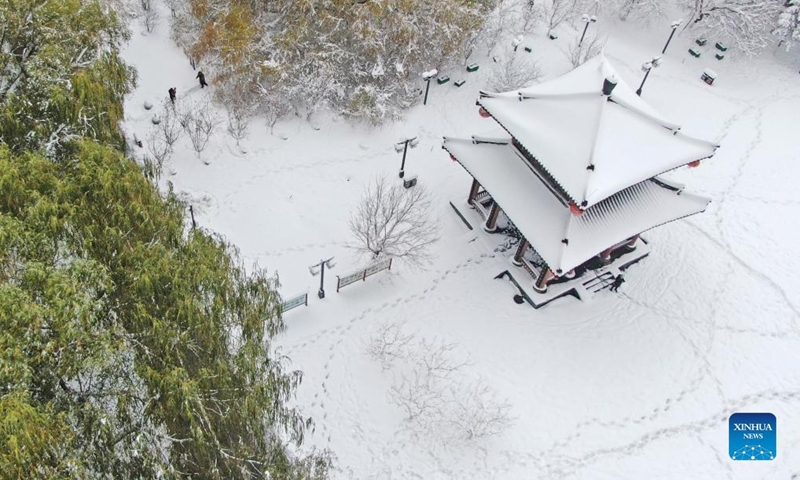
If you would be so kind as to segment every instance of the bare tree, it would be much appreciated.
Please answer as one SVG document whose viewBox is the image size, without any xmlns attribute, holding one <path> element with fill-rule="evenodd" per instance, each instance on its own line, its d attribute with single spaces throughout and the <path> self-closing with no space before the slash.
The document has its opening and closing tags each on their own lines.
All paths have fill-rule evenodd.
<svg viewBox="0 0 800 480">
<path fill-rule="evenodd" d="M 163 165 L 170 155 L 172 150 L 169 144 L 164 139 L 159 130 L 152 130 L 147 139 L 147 149 L 149 153 L 149 158 L 152 159 L 152 169 L 154 174 L 154 178 L 157 182 L 160 177 L 163 170 Z"/>
<path fill-rule="evenodd" d="M 163 111 L 161 122 L 157 125 L 163 139 L 172 151 L 175 144 L 180 137 L 182 130 L 182 122 L 179 121 L 178 115 L 172 107 L 171 105 L 166 105 Z"/>
<path fill-rule="evenodd" d="M 380 362 L 383 370 L 387 370 L 392 367 L 395 361 L 407 358 L 409 344 L 415 339 L 414 334 L 406 334 L 403 332 L 402 325 L 397 323 L 386 323 L 379 327 L 378 332 L 370 338 L 367 348 L 367 352 L 373 360 Z"/>
<path fill-rule="evenodd" d="M 249 122 L 253 114 L 252 108 L 242 102 L 235 102 L 232 107 L 228 109 L 228 121 L 227 130 L 231 137 L 235 139 L 237 145 L 239 145 L 241 140 L 247 137 L 248 133 Z"/>
<path fill-rule="evenodd" d="M 668 5 L 662 0 L 615 0 L 610 3 L 610 10 L 615 10 L 621 20 L 625 21 L 629 18 L 633 18 L 647 22 L 653 19 L 662 18 L 666 15 L 665 8 Z"/>
<path fill-rule="evenodd" d="M 511 56 L 495 66 L 491 73 L 488 83 L 489 89 L 494 92 L 504 92 L 514 90 L 532 85 L 535 82 L 541 77 L 541 71 L 537 62 L 530 60 L 520 55 L 511 55 Z"/>
<path fill-rule="evenodd" d="M 419 429 L 434 428 L 441 419 L 449 401 L 447 395 L 455 386 L 453 375 L 470 362 L 468 359 L 456 360 L 452 358 L 457 345 L 434 340 L 423 339 L 413 345 L 407 345 L 400 354 L 413 362 L 410 372 L 401 374 L 394 382 L 388 393 L 389 401 L 401 407 L 412 427 Z"/>
<path fill-rule="evenodd" d="M 521 7 L 521 18 L 522 22 L 521 27 L 522 32 L 526 33 L 533 29 L 537 22 L 542 18 L 543 14 L 541 6 L 535 4 L 535 0 L 523 0 Z"/>
<path fill-rule="evenodd" d="M 382 255 L 407 260 L 411 265 L 420 266 L 430 261 L 430 248 L 438 239 L 438 231 L 430 212 L 431 202 L 427 191 L 420 185 L 406 190 L 400 183 L 389 184 L 385 176 L 374 180 L 365 192 L 349 223 L 350 230 L 355 237 L 356 243 L 353 248 L 360 252 L 371 255 L 376 258 Z"/>
<path fill-rule="evenodd" d="M 411 363 L 411 369 L 396 377 L 388 393 L 388 400 L 402 409 L 411 428 L 433 434 L 455 429 L 456 435 L 472 439 L 500 433 L 511 424 L 510 405 L 507 401 L 500 400 L 497 395 L 482 378 L 469 381 L 461 380 L 463 368 L 469 364 L 469 358 L 457 358 L 456 345 L 440 341 L 423 339 L 413 344 L 405 343 L 393 353 L 407 360 L 406 364 Z M 378 341 L 380 345 L 391 345 L 396 338 L 407 339 L 394 327 L 387 326 L 381 330 L 387 334 L 388 342 Z"/>
<path fill-rule="evenodd" d="M 143 18 L 144 24 L 147 32 L 149 33 L 153 32 L 158 23 L 160 17 L 156 9 L 148 8 L 145 12 Z"/>
<path fill-rule="evenodd" d="M 291 104 L 279 95 L 265 97 L 261 103 L 261 109 L 265 118 L 266 124 L 270 131 L 270 135 L 274 133 L 274 128 L 277 122 L 291 112 L 293 108 Z"/>
<path fill-rule="evenodd" d="M 509 0 L 499 0 L 495 8 L 489 16 L 482 29 L 482 36 L 485 40 L 485 44 L 487 48 L 487 56 L 491 56 L 491 53 L 501 38 L 504 31 L 508 30 L 513 13 L 513 3 Z"/>
<path fill-rule="evenodd" d="M 584 40 L 579 46 L 577 39 L 572 43 L 566 53 L 567 57 L 574 67 L 578 67 L 590 59 L 593 58 L 601 53 L 605 45 L 606 41 L 606 37 L 600 38 L 599 36 L 590 34 Z"/>
<path fill-rule="evenodd" d="M 461 359 L 455 358 L 457 344 L 453 343 L 448 343 L 438 340 L 430 340 L 423 338 L 409 350 L 408 356 L 415 359 L 427 376 L 444 380 L 449 379 L 454 373 L 471 364 L 468 354 Z"/>
<path fill-rule="evenodd" d="M 496 392 L 491 389 L 481 377 L 477 380 L 466 384 L 460 384 L 451 389 L 448 399 L 452 410 L 448 412 L 447 416 L 449 423 L 465 434 L 470 439 L 478 438 L 498 434 L 511 425 L 512 421 L 510 414 L 511 406 L 507 401 L 499 399 Z"/>
<path fill-rule="evenodd" d="M 193 148 L 199 157 L 205 148 L 217 126 L 217 120 L 207 102 L 188 107 L 187 110 L 191 114 L 184 114 L 185 123 L 184 128 L 190 139 Z"/>
<path fill-rule="evenodd" d="M 576 14 L 579 8 L 579 4 L 578 0 L 550 0 L 550 4 L 545 7 L 545 16 L 548 26 L 547 34 L 549 35 L 555 28 L 568 19 Z"/>
</svg>

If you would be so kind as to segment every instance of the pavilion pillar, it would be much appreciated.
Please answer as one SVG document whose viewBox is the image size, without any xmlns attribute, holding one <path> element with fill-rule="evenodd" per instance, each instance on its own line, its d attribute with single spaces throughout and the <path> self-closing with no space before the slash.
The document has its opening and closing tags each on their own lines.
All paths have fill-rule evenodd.
<svg viewBox="0 0 800 480">
<path fill-rule="evenodd" d="M 610 262 L 611 258 L 611 253 L 613 252 L 614 248 L 615 247 L 609 247 L 601 252 L 599 255 L 600 259 L 604 262 Z"/>
<path fill-rule="evenodd" d="M 517 266 L 522 266 L 523 262 L 523 258 L 530 244 L 524 237 L 521 239 L 515 254 L 512 260 L 512 263 Z"/>
<path fill-rule="evenodd" d="M 545 268 L 540 274 L 536 281 L 534 285 L 534 290 L 540 293 L 544 293 L 547 289 L 547 285 L 549 281 L 556 277 L 552 270 Z"/>
<path fill-rule="evenodd" d="M 467 202 L 470 207 L 474 208 L 473 202 L 474 202 L 478 194 L 480 187 L 480 186 L 479 182 L 475 179 L 473 179 L 472 185 L 469 194 Z"/>
<path fill-rule="evenodd" d="M 484 230 L 489 233 L 493 233 L 496 229 L 496 225 L 498 217 L 500 212 L 500 208 L 498 204 L 494 202 L 484 225 Z"/>
</svg>

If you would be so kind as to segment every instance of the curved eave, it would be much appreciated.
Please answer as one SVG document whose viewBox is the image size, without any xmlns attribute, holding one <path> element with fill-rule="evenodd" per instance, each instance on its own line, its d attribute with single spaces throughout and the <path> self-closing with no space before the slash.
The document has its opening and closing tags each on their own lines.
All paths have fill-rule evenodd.
<svg viewBox="0 0 800 480">
<path fill-rule="evenodd" d="M 571 215 L 569 207 L 560 201 L 538 175 L 521 157 L 519 152 L 510 144 L 477 143 L 473 140 L 445 138 L 442 147 L 474 178 L 486 189 L 552 270 L 568 271 L 582 264 L 605 249 L 640 233 L 705 210 L 710 200 L 700 196 L 682 192 L 681 188 L 656 178 L 639 183 L 586 210 L 582 216 Z"/>
</svg>

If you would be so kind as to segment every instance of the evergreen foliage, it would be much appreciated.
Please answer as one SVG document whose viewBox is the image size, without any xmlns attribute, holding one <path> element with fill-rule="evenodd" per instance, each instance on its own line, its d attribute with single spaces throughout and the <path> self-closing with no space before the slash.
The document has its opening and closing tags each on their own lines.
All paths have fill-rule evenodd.
<svg viewBox="0 0 800 480">
<path fill-rule="evenodd" d="M 0 4 L 0 17 L 3 21 L 0 55 L 0 139 L 18 153 L 28 150 L 44 151 L 50 156 L 57 155 L 70 138 L 87 137 L 120 147 L 125 144 L 117 126 L 123 117 L 122 100 L 134 84 L 135 73 L 120 60 L 114 47 L 128 35 L 126 28 L 113 12 L 95 0 L 3 0 Z"/>
<path fill-rule="evenodd" d="M 274 354 L 270 340 L 283 329 L 276 278 L 259 269 L 246 273 L 234 247 L 215 235 L 185 226 L 185 206 L 169 191 L 163 196 L 123 152 L 124 140 L 117 124 L 123 119 L 122 99 L 132 86 L 136 75 L 118 56 L 117 43 L 128 35 L 109 0 L 1 0 L 0 36 L 0 470 L 3 478 L 107 478 L 314 479 L 326 478 L 331 460 L 327 452 L 302 455 L 297 448 L 312 422 L 287 406 L 302 373 L 285 369 L 283 358 Z"/>
<path fill-rule="evenodd" d="M 283 329 L 276 279 L 259 270 L 249 276 L 239 263 L 235 250 L 219 238 L 199 230 L 185 231 L 183 207 L 171 193 L 165 200 L 152 187 L 133 162 L 111 148 L 83 140 L 68 160 L 55 163 L 37 154 L 14 155 L 7 147 L 0 150 L 0 410 L 0 471 L 22 479 L 32 470 L 38 478 L 106 476 L 132 478 L 175 477 L 190 474 L 206 478 L 262 478 L 267 470 L 275 478 L 308 478 L 297 469 L 309 469 L 323 476 L 327 468 L 327 456 L 293 459 L 283 443 L 287 438 L 299 444 L 311 422 L 284 405 L 302 378 L 271 357 L 270 339 Z"/>
</svg>

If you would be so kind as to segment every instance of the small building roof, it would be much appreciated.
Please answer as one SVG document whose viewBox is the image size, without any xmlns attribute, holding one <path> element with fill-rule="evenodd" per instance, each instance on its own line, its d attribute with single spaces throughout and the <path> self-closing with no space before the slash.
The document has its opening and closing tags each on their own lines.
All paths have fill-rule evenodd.
<svg viewBox="0 0 800 480">
<path fill-rule="evenodd" d="M 616 73 L 604 56 L 600 55 L 557 79 L 517 91 L 502 93 L 482 92 L 478 103 L 538 162 L 537 166 L 550 175 L 571 200 L 582 208 L 594 205 L 624 189 L 652 177 L 694 161 L 712 156 L 717 148 L 715 144 L 683 134 L 679 126 L 666 120 L 638 96 Z M 614 78 L 618 83 L 609 96 L 603 94 L 604 80 Z"/>
<path fill-rule="evenodd" d="M 705 210 L 710 199 L 684 192 L 657 178 L 645 180 L 627 188 L 586 209 L 583 215 L 577 217 L 571 213 L 569 206 L 551 191 L 547 184 L 514 146 L 507 135 L 490 138 L 486 136 L 463 139 L 444 138 L 443 147 L 485 188 L 552 270 L 566 272 L 580 265 L 604 250 L 646 230 Z"/>
</svg>

